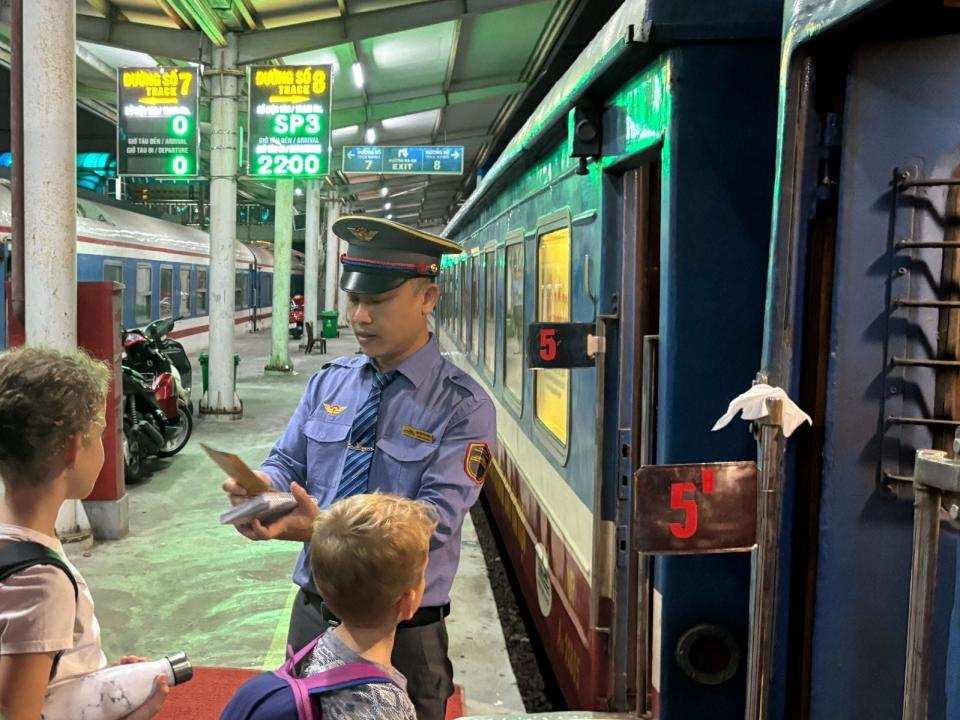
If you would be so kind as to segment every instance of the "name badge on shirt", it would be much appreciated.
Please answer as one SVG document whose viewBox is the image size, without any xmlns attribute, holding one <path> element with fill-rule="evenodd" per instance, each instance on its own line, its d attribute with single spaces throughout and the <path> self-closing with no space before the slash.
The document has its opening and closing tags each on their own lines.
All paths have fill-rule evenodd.
<svg viewBox="0 0 960 720">
<path fill-rule="evenodd" d="M 415 440 L 426 443 L 434 443 L 434 436 L 430 433 L 424 430 L 408 425 L 402 425 L 401 434 Z"/>
</svg>

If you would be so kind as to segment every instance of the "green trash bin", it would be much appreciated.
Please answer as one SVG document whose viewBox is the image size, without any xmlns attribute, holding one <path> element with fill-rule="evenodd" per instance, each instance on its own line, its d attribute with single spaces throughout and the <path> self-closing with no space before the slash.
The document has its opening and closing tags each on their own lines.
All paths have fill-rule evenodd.
<svg viewBox="0 0 960 720">
<path fill-rule="evenodd" d="M 208 383 L 209 372 L 208 370 L 209 358 L 208 353 L 203 352 L 199 356 L 199 363 L 201 367 L 202 381 L 202 390 L 203 394 L 207 393 L 209 381 Z M 239 354 L 234 354 L 234 380 L 233 389 L 236 390 L 236 378 L 237 370 L 240 360 Z"/>
<path fill-rule="evenodd" d="M 322 337 L 326 339 L 334 338 L 338 337 L 338 311 L 322 311 L 320 314 L 322 325 Z"/>
</svg>

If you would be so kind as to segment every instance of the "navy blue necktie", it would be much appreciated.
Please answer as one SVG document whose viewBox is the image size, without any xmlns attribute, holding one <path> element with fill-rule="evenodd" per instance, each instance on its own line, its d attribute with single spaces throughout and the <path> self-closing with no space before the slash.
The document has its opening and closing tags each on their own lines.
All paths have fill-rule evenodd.
<svg viewBox="0 0 960 720">
<path fill-rule="evenodd" d="M 334 499 L 335 500 L 366 492 L 368 488 L 369 473 L 375 448 L 378 415 L 382 391 L 395 377 L 395 372 L 385 373 L 375 372 L 372 389 L 367 399 L 355 417 L 351 429 L 349 443 L 340 483 Z"/>
</svg>

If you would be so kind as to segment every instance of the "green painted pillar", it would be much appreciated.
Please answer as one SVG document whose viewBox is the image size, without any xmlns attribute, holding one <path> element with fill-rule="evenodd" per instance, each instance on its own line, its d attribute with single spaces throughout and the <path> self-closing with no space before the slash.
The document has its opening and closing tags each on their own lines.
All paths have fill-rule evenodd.
<svg viewBox="0 0 960 720">
<path fill-rule="evenodd" d="M 271 374 L 289 374 L 293 370 L 288 348 L 288 322 L 290 299 L 294 181 L 290 179 L 277 179 L 276 184 L 275 195 L 273 295 L 271 324 L 272 328 L 272 351 L 264 371 Z"/>
</svg>

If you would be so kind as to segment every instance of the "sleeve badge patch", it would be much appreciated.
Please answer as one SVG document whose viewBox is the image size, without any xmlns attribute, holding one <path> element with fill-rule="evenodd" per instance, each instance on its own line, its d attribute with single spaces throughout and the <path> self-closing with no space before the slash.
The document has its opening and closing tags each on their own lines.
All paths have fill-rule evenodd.
<svg viewBox="0 0 960 720">
<path fill-rule="evenodd" d="M 492 454 L 488 445 L 482 441 L 468 444 L 464 465 L 466 474 L 478 485 L 482 485 L 486 477 L 492 462 Z"/>
</svg>

